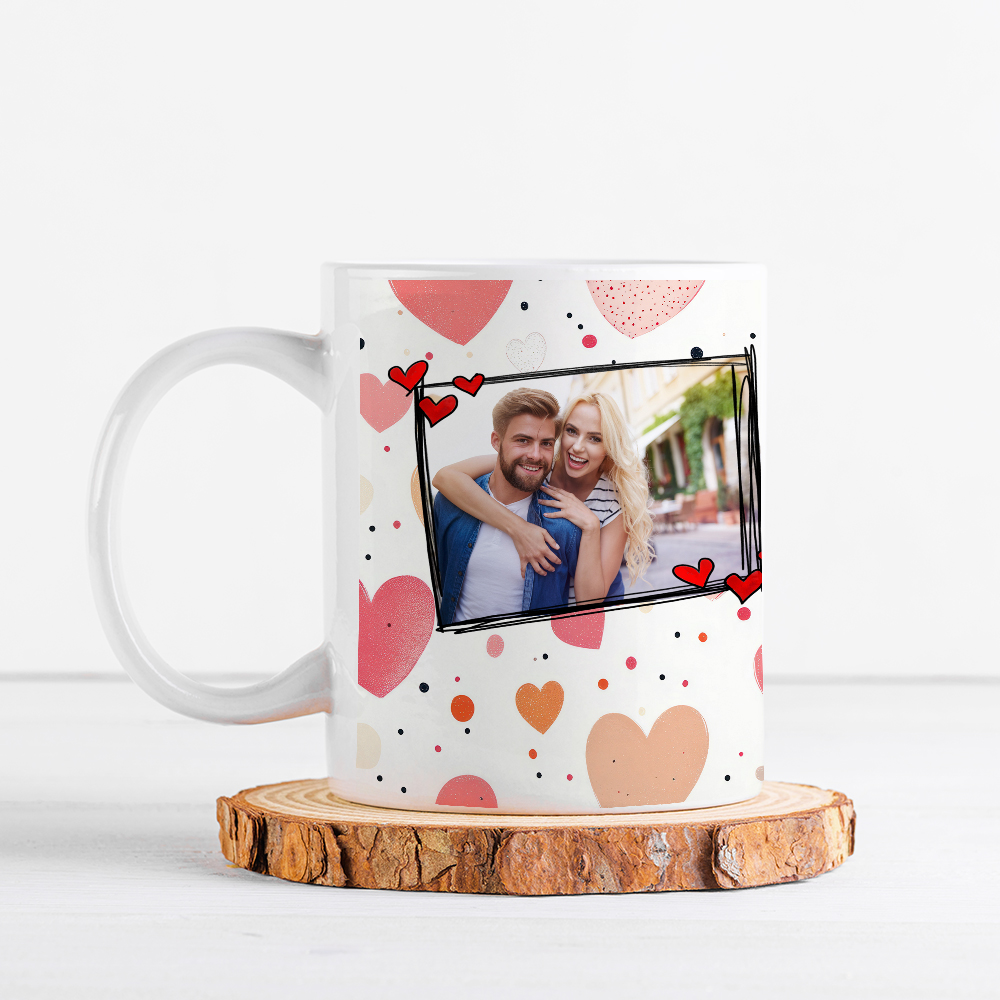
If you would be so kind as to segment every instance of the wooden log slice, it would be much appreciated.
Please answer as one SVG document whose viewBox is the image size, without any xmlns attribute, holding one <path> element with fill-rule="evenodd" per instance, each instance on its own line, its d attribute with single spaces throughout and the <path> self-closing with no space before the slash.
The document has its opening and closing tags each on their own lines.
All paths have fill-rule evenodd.
<svg viewBox="0 0 1000 1000">
<path fill-rule="evenodd" d="M 294 881 L 336 886 L 523 895 L 567 894 L 749 887 L 810 878 L 839 866 L 853 852 L 855 821 L 853 803 L 842 793 L 806 785 L 765 781 L 762 793 L 752 800 L 716 808 L 636 814 L 540 816 L 437 813 L 386 809 L 347 802 L 334 796 L 323 778 L 262 786 L 217 799 L 222 852 L 234 865 Z"/>
</svg>

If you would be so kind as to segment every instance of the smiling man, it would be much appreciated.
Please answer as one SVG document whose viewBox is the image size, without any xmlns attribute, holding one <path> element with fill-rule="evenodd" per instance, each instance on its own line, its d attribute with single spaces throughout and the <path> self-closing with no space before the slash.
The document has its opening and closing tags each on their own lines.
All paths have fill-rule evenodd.
<svg viewBox="0 0 1000 1000">
<path fill-rule="evenodd" d="M 443 591 L 442 602 L 442 624 L 569 604 L 569 585 L 574 578 L 581 531 L 566 519 L 542 519 L 538 502 L 548 499 L 537 490 L 552 467 L 558 427 L 558 402 L 550 392 L 523 386 L 508 393 L 494 406 L 491 444 L 497 455 L 493 470 L 475 480 L 478 486 L 510 512 L 547 530 L 558 545 L 558 557 L 551 560 L 554 568 L 542 575 L 527 566 L 522 577 L 521 560 L 509 535 L 463 511 L 439 492 L 434 501 L 434 526 Z"/>
</svg>

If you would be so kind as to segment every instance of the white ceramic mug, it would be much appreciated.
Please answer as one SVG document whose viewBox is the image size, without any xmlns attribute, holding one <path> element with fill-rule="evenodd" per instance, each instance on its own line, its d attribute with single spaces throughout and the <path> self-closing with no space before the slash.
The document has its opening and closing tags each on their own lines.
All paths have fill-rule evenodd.
<svg viewBox="0 0 1000 1000">
<path fill-rule="evenodd" d="M 116 654 L 138 685 L 170 709 L 213 722 L 248 724 L 326 711 L 329 783 L 336 796 L 370 805 L 426 810 L 577 814 L 705 807 L 753 798 L 763 781 L 762 634 L 760 491 L 763 359 L 766 352 L 763 269 L 757 265 L 543 262 L 324 266 L 320 336 L 255 329 L 218 330 L 189 337 L 157 354 L 133 377 L 115 404 L 97 449 L 89 508 L 91 569 L 99 616 Z M 317 403 L 323 422 L 325 642 L 271 680 L 240 689 L 218 689 L 189 679 L 162 660 L 144 637 L 124 591 L 117 541 L 120 498 L 129 453 L 145 416 L 170 387 L 197 370 L 220 363 L 246 364 L 273 373 Z M 512 530 L 480 521 L 452 487 L 434 488 L 442 469 L 476 456 L 489 471 L 464 479 L 524 533 L 549 531 L 559 562 L 521 566 Z M 602 602 L 572 604 L 571 582 L 580 593 L 608 593 Z M 565 413 L 570 396 L 590 400 Z M 634 491 L 640 475 L 652 496 Z"/>
</svg>

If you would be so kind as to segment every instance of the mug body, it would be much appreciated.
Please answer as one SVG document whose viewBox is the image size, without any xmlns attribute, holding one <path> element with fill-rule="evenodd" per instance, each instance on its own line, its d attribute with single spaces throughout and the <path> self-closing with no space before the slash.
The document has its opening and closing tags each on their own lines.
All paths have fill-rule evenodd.
<svg viewBox="0 0 1000 1000">
<path fill-rule="evenodd" d="M 323 275 L 323 332 L 329 339 L 334 398 L 323 427 L 326 634 L 334 665 L 327 745 L 330 787 L 342 799 L 394 808 L 548 814 L 656 811 L 714 806 L 753 798 L 763 781 L 761 525 L 762 391 L 766 344 L 764 271 L 757 265 L 638 263 L 499 263 L 326 265 Z M 563 559 L 551 573 L 521 572 L 513 542 L 434 487 L 440 469 L 478 456 L 486 473 L 469 480 L 525 520 L 549 530 Z M 629 550 L 602 603 L 573 603 L 584 572 L 593 572 L 593 550 L 584 545 L 587 510 L 609 530 L 618 517 Z M 583 514 L 552 519 L 537 466 L 564 483 L 586 482 Z M 493 410 L 507 415 L 541 392 L 558 403 L 559 417 L 537 416 L 525 441 L 509 444 L 517 415 L 497 432 Z M 581 395 L 592 402 L 567 414 L 567 404 Z M 599 434 L 579 417 L 599 418 Z M 589 432 L 589 445 L 571 445 Z"/>
</svg>

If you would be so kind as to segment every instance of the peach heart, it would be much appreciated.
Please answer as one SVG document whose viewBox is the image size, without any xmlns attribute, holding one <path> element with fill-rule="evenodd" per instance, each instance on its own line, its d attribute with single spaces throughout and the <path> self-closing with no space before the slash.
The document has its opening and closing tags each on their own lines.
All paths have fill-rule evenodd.
<svg viewBox="0 0 1000 1000">
<path fill-rule="evenodd" d="M 422 497 L 419 478 L 418 468 L 415 467 L 411 476 L 410 487 L 411 500 L 416 514 L 422 525 L 424 524 L 424 517 Z"/>
<path fill-rule="evenodd" d="M 703 286 L 704 280 L 666 281 L 588 281 L 587 285 L 593 300 L 606 320 L 620 332 L 631 338 L 637 337 L 661 325 L 684 309 Z"/>
<path fill-rule="evenodd" d="M 599 649 L 602 642 L 604 627 L 604 610 L 594 612 L 582 612 L 562 617 L 550 619 L 552 630 L 556 637 L 567 644 L 582 648 Z"/>
<path fill-rule="evenodd" d="M 468 774 L 454 777 L 445 783 L 440 790 L 435 801 L 435 804 L 469 808 L 498 808 L 496 796 L 491 786 L 483 779 L 474 775 Z"/>
<path fill-rule="evenodd" d="M 402 575 L 386 580 L 370 600 L 364 584 L 359 581 L 358 681 L 361 687 L 380 698 L 394 690 L 408 675 L 424 651 L 433 629 L 435 610 L 433 598 L 429 587 L 417 577 Z"/>
<path fill-rule="evenodd" d="M 506 296 L 512 283 L 508 280 L 459 280 L 447 279 L 434 281 L 420 280 L 391 280 L 390 285 L 398 300 L 418 319 L 433 330 L 456 344 L 465 345 L 482 330 L 496 312 Z"/>
<path fill-rule="evenodd" d="M 547 345 L 543 335 L 533 331 L 527 335 L 525 339 L 515 338 L 508 342 L 506 346 L 506 354 L 511 364 L 518 370 L 525 373 L 537 370 L 541 365 L 544 359 Z"/>
<path fill-rule="evenodd" d="M 762 653 L 762 646 L 757 649 L 754 659 L 754 672 L 755 678 L 761 691 L 763 690 L 763 676 Z"/>
<path fill-rule="evenodd" d="M 516 693 L 515 700 L 518 711 L 524 720 L 539 732 L 544 734 L 551 726 L 560 713 L 564 699 L 563 687 L 557 681 L 549 681 L 540 689 L 532 683 L 526 683 L 520 686 Z"/>
<path fill-rule="evenodd" d="M 398 422 L 409 410 L 411 403 L 411 398 L 403 387 L 388 379 L 384 384 L 376 375 L 369 373 L 362 373 L 360 377 L 360 412 L 364 419 L 379 433 Z"/>
<path fill-rule="evenodd" d="M 695 708 L 679 704 L 667 710 L 657 718 L 647 737 L 633 720 L 624 715 L 615 713 L 604 715 L 593 726 L 587 740 L 586 757 L 589 778 L 596 797 L 602 807 L 633 807 L 676 803 L 685 801 L 699 779 L 706 761 L 709 744 L 709 735 L 704 719 Z"/>
<path fill-rule="evenodd" d="M 372 484 L 365 476 L 360 476 L 360 512 L 363 514 L 367 509 L 373 499 L 374 491 Z"/>
</svg>

